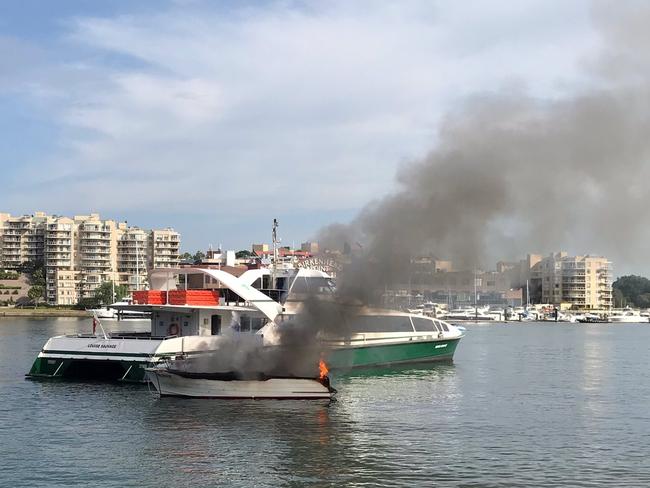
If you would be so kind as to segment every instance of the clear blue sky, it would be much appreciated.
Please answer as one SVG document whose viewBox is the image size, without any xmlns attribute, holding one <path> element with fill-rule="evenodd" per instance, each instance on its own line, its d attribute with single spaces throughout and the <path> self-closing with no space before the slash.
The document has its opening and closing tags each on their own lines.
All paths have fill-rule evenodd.
<svg viewBox="0 0 650 488">
<path fill-rule="evenodd" d="M 77 214 L 92 212 L 146 227 L 171 226 L 182 232 L 186 251 L 221 244 L 229 248 L 247 247 L 251 241 L 268 241 L 272 218 L 279 218 L 284 243 L 306 241 L 323 224 L 349 219 L 367 202 L 393 191 L 397 167 L 427 153 L 435 144 L 439 119 L 460 100 L 477 92 L 521 87 L 535 95 L 552 98 L 583 82 L 581 63 L 598 47 L 586 2 L 550 2 L 543 0 L 460 2 L 407 1 L 259 2 L 25 0 L 0 4 L 0 210 L 18 214 L 42 210 L 50 213 Z"/>
</svg>

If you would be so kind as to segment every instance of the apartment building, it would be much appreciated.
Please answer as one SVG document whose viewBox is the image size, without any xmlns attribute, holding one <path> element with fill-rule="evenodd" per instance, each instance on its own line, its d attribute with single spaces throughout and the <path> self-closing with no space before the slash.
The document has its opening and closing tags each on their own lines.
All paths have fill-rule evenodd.
<svg viewBox="0 0 650 488">
<path fill-rule="evenodd" d="M 150 268 L 166 268 L 175 267 L 179 265 L 180 242 L 180 235 L 172 229 L 169 228 L 161 230 L 151 230 L 148 261 Z"/>
<path fill-rule="evenodd" d="M 118 284 L 127 285 L 130 291 L 145 288 L 148 271 L 154 267 L 176 267 L 179 261 L 180 235 L 171 229 L 157 230 L 145 230 L 112 220 L 102 220 L 98 214 L 80 215 L 72 217 L 49 216 L 42 212 L 29 216 L 13 217 L 5 213 L 0 213 L 0 267 L 11 269 L 29 261 L 43 261 L 46 272 L 46 299 L 48 303 L 64 305 L 75 304 L 81 299 L 93 296 L 97 288 L 105 281 L 114 281 Z"/>
<path fill-rule="evenodd" d="M 6 213 L 0 213 L 0 252 L 2 252 L 3 260 L 8 268 L 16 267 L 23 262 L 37 259 L 43 255 L 44 249 L 44 235 L 43 231 L 46 220 L 46 215 L 42 212 L 37 212 L 34 216 L 29 216 L 13 217 Z"/>
<path fill-rule="evenodd" d="M 541 302 L 574 309 L 589 310 L 605 310 L 610 308 L 612 297 L 612 276 L 611 263 L 606 257 L 589 255 L 581 256 L 570 256 L 565 252 L 554 253 L 535 264 L 531 270 L 531 280 L 536 288 L 541 289 Z"/>
<path fill-rule="evenodd" d="M 119 275 L 118 282 L 127 286 L 130 291 L 142 289 L 147 280 L 147 271 L 153 267 L 153 263 L 149 264 L 149 257 L 152 253 L 151 250 L 151 232 L 135 227 L 122 229 L 117 242 L 117 270 Z M 178 264 L 178 252 L 175 263 Z"/>
</svg>

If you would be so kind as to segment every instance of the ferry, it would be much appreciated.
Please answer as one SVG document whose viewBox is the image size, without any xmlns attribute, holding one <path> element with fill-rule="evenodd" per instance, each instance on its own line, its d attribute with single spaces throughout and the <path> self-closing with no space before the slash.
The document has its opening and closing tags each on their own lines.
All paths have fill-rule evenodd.
<svg viewBox="0 0 650 488">
<path fill-rule="evenodd" d="M 150 290 L 133 292 L 132 303 L 118 306 L 120 310 L 151 313 L 151 330 L 145 333 L 105 332 L 100 321 L 92 333 L 51 337 L 44 346 L 27 376 L 33 378 L 96 378 L 135 382 L 146 381 L 145 369 L 174 357 L 188 357 L 214 353 L 228 336 L 235 334 L 255 334 L 264 346 L 275 347 L 283 330 L 303 313 L 307 298 L 316 296 L 325 301 L 334 299 L 334 281 L 322 270 L 287 267 L 283 269 L 269 268 L 249 270 L 238 277 L 223 270 L 197 267 L 154 269 L 149 276 Z M 357 307 L 353 312 L 334 318 L 340 335 L 319 335 L 329 367 L 335 369 L 434 361 L 451 360 L 463 333 L 459 329 L 440 319 L 403 312 Z"/>
</svg>

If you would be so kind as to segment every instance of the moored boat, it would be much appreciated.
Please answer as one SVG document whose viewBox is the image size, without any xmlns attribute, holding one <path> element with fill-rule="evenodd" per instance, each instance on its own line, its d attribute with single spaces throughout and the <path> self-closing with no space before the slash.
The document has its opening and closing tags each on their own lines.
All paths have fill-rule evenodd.
<svg viewBox="0 0 650 488">
<path fill-rule="evenodd" d="M 648 316 L 643 316 L 639 310 L 628 308 L 619 310 L 612 310 L 612 312 L 609 316 L 610 321 L 614 323 L 635 323 L 648 322 Z"/>
</svg>

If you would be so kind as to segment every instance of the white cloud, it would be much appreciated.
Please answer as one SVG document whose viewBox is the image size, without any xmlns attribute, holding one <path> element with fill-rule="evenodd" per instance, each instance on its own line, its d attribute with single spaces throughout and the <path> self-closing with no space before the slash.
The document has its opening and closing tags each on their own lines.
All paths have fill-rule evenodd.
<svg viewBox="0 0 650 488">
<path fill-rule="evenodd" d="M 154 13 L 102 18 L 78 18 L 70 21 L 65 43 L 79 54 L 78 65 L 57 66 L 66 74 L 36 86 L 33 93 L 68 93 L 61 102 L 52 107 L 53 116 L 63 124 L 60 143 L 61 152 L 47 159 L 48 170 L 38 178 L 46 182 L 54 175 L 80 175 L 79 182 L 41 186 L 31 197 L 44 207 L 54 197 L 77 207 L 80 200 L 92 201 L 96 208 L 119 210 L 132 208 L 193 209 L 249 213 L 297 206 L 314 211 L 314 228 L 320 225 L 317 212 L 354 209 L 390 190 L 397 164 L 421 155 L 434 144 L 438 118 L 464 95 L 485 90 L 501 90 L 514 80 L 541 96 L 553 96 L 581 80 L 577 64 L 596 45 L 585 4 L 529 0 L 520 2 L 379 2 L 275 3 L 224 11 L 186 1 Z M 120 181 L 107 192 L 107 171 Z"/>
</svg>

